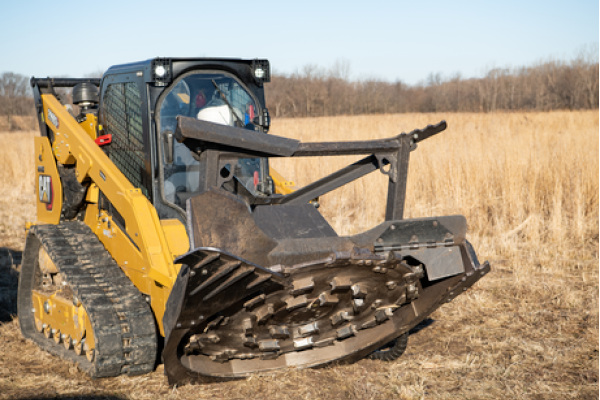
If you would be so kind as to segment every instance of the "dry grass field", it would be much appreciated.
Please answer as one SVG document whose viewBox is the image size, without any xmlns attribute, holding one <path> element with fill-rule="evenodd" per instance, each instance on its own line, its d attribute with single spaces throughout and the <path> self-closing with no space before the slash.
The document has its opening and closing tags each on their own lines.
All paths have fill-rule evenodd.
<svg viewBox="0 0 600 400">
<path fill-rule="evenodd" d="M 464 214 L 469 222 L 469 237 L 481 260 L 490 260 L 493 271 L 463 295 L 434 313 L 427 326 L 411 334 L 406 355 L 391 363 L 364 360 L 354 364 L 333 366 L 314 370 L 289 370 L 274 374 L 260 374 L 244 380 L 169 388 L 161 366 L 149 376 L 90 380 L 71 364 L 39 351 L 19 336 L 18 320 L 0 316 L 0 399 L 60 398 L 115 399 L 201 399 L 216 398 L 255 399 L 598 399 L 598 216 L 599 188 L 598 111 L 580 112 L 470 114 L 410 114 L 324 118 L 275 121 L 271 132 L 308 141 L 349 140 L 388 137 L 446 119 L 449 129 L 425 141 L 411 155 L 405 217 Z M 0 133 L 0 188 L 0 265 L 9 248 L 18 253 L 24 245 L 23 224 L 34 219 L 33 158 L 32 132 Z M 351 234 L 373 226 L 383 219 L 387 185 L 384 175 L 375 172 L 359 181 L 321 198 L 321 211 L 340 234 Z M 338 158 L 271 161 L 278 171 L 302 185 L 353 161 L 353 158 Z M 0 276 L 0 309 L 13 307 L 15 276 L 5 265 Z"/>
</svg>

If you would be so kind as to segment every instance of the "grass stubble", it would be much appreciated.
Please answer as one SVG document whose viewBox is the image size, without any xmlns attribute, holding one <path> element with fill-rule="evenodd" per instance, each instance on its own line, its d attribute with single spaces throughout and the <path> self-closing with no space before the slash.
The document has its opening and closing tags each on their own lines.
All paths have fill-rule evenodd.
<svg viewBox="0 0 600 400">
<path fill-rule="evenodd" d="M 306 370 L 291 369 L 272 374 L 258 374 L 244 380 L 169 388 L 161 366 L 146 376 L 91 380 L 73 365 L 42 352 L 20 336 L 17 318 L 0 323 L 0 399 L 82 397 L 137 399 L 270 398 L 290 399 L 329 398 L 360 399 L 478 399 L 523 398 L 533 399 L 598 398 L 598 111 L 585 112 L 408 114 L 275 120 L 271 132 L 305 141 L 359 140 L 388 137 L 446 119 L 448 130 L 421 143 L 411 155 L 405 213 L 406 218 L 456 214 L 466 215 L 469 226 L 468 237 L 482 260 L 490 260 L 493 271 L 462 296 L 432 314 L 433 324 L 411 335 L 406 355 L 391 363 L 363 360 L 353 364 Z M 0 134 L 3 147 L 0 151 L 0 248 L 22 250 L 24 244 L 23 225 L 35 217 L 32 131 Z M 320 198 L 321 211 L 339 234 L 353 234 L 371 227 L 383 220 L 388 178 L 377 172 Z M 349 157 L 271 161 L 272 167 L 301 186 L 356 160 Z M 0 281 L 16 282 L 5 266 Z"/>
</svg>

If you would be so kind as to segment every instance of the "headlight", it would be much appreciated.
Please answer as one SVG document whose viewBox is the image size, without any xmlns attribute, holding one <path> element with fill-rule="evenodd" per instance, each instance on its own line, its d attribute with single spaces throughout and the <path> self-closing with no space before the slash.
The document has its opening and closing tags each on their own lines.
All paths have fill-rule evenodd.
<svg viewBox="0 0 600 400">
<path fill-rule="evenodd" d="M 270 68 L 268 60 L 262 60 L 257 59 L 253 60 L 251 66 L 252 70 L 252 74 L 259 85 L 262 85 L 262 83 L 270 81 Z"/>
<path fill-rule="evenodd" d="M 255 78 L 259 79 L 263 79 L 265 75 L 265 73 L 264 69 L 261 68 L 263 67 L 258 67 L 254 70 L 254 74 Z"/>
<path fill-rule="evenodd" d="M 156 86 L 166 86 L 171 82 L 172 78 L 172 63 L 170 59 L 162 58 L 157 58 L 153 60 L 151 69 L 152 73 L 152 78 Z"/>
<path fill-rule="evenodd" d="M 164 66 L 162 65 L 157 65 L 155 68 L 154 72 L 156 77 L 162 78 L 166 74 L 166 70 Z"/>
</svg>

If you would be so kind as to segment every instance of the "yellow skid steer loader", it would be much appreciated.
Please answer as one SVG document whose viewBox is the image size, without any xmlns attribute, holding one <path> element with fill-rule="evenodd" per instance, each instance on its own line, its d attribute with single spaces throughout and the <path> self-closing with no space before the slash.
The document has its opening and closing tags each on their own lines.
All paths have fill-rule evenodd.
<svg viewBox="0 0 600 400">
<path fill-rule="evenodd" d="M 350 362 L 366 357 L 393 361 L 405 351 L 409 330 L 472 285 L 491 268 L 487 262 L 481 265 L 466 238 L 466 220 L 462 215 L 403 220 L 409 154 L 419 142 L 446 129 L 445 122 L 377 141 L 306 143 L 267 133 L 271 122 L 264 98 L 264 84 L 271 79 L 268 60 L 158 58 L 109 68 L 101 79 L 31 78 L 41 135 L 35 138 L 37 221 L 29 227 L 19 280 L 18 313 L 22 334 L 53 354 L 75 362 L 93 377 L 142 374 L 153 370 L 162 357 L 170 384 L 202 379 L 236 377 L 287 367 L 311 367 L 339 361 Z M 339 236 L 314 206 L 313 199 L 376 170 L 389 178 L 385 222 L 355 236 Z M 297 190 L 269 167 L 269 158 L 337 156 L 362 155 L 360 160 Z"/>
</svg>

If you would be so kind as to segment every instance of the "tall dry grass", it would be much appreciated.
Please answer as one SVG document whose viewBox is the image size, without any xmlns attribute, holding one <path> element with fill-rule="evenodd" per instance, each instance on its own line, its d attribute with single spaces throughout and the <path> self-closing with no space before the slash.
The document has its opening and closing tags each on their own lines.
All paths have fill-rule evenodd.
<svg viewBox="0 0 600 400">
<path fill-rule="evenodd" d="M 544 243 L 570 256 L 573 251 L 598 241 L 598 111 L 579 112 L 477 114 L 469 113 L 443 114 L 408 114 L 280 120 L 275 122 L 272 131 L 305 141 L 358 140 L 387 137 L 445 119 L 449 122 L 447 130 L 421 143 L 411 155 L 407 189 L 405 217 L 418 217 L 461 213 L 467 217 L 470 237 L 477 241 L 487 239 L 504 250 L 518 252 L 524 243 Z M 340 234 L 353 234 L 383 221 L 387 189 L 387 177 L 376 172 L 356 182 L 324 196 L 321 200 L 321 211 Z M 323 162 L 317 159 L 272 160 L 271 165 L 301 186 L 353 161 L 351 157 L 330 158 Z"/>
<path fill-rule="evenodd" d="M 239 381 L 175 388 L 167 387 L 162 367 L 150 375 L 91 381 L 69 363 L 39 352 L 33 344 L 22 340 L 15 322 L 0 323 L 0 399 L 43 397 L 111 396 L 132 399 L 258 398 L 304 399 L 311 398 L 381 399 L 533 398 L 537 399 L 598 398 L 598 111 L 574 112 L 483 114 L 418 114 L 275 120 L 271 132 L 307 141 L 360 140 L 385 137 L 447 119 L 448 130 L 425 141 L 411 154 L 405 215 L 409 217 L 464 214 L 469 222 L 469 237 L 481 258 L 490 260 L 493 270 L 471 289 L 434 313 L 432 325 L 411 335 L 406 355 L 391 364 L 365 360 L 351 365 L 309 370 L 289 370 L 275 375 L 263 374 Z M 22 223 L 34 218 L 33 133 L 0 134 L 0 163 L 0 247 L 23 248 Z M 339 233 L 350 234 L 366 229 L 383 220 L 387 186 L 386 177 L 377 172 L 321 198 L 321 210 Z M 272 160 L 272 166 L 301 186 L 355 160 L 351 158 Z"/>
<path fill-rule="evenodd" d="M 34 131 L 0 132 L 0 247 L 7 247 L 20 250 L 24 244 L 24 227 L 26 222 L 35 220 L 35 182 L 33 137 L 37 133 Z"/>
<path fill-rule="evenodd" d="M 271 132 L 306 141 L 357 140 L 388 137 L 446 119 L 449 129 L 421 143 L 411 156 L 406 209 L 408 216 L 422 216 L 434 213 L 461 212 L 469 216 L 472 231 L 485 235 L 513 229 L 531 216 L 552 225 L 537 231 L 540 237 L 553 236 L 558 240 L 562 232 L 575 229 L 578 238 L 585 238 L 587 217 L 597 218 L 598 188 L 598 111 L 579 112 L 481 114 L 411 114 L 303 119 L 283 119 L 275 122 Z M 383 217 L 386 190 L 385 177 L 370 177 L 351 188 L 343 188 L 324 204 L 334 208 L 344 207 L 344 212 L 354 205 L 369 204 L 358 216 L 358 225 L 372 225 Z M 330 158 L 325 162 L 315 159 L 291 160 L 271 160 L 272 165 L 286 175 L 294 178 L 301 185 L 351 161 L 351 157 Z M 350 227 L 339 225 L 339 229 L 353 231 Z M 346 198 L 347 203 L 338 203 Z"/>
</svg>

